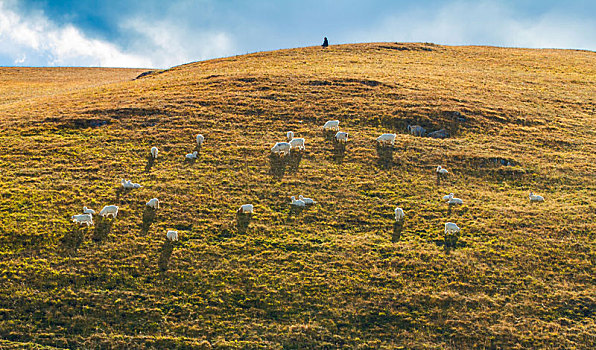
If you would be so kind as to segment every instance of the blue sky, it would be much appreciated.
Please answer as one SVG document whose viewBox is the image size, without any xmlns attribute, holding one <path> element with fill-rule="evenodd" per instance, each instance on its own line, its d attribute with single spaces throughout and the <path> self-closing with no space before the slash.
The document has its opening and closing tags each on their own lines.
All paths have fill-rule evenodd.
<svg viewBox="0 0 596 350">
<path fill-rule="evenodd" d="M 546 47 L 596 50 L 596 0 L 502 0 L 445 0 L 395 1 L 367 0 L 290 0 L 286 1 L 258 0 L 77 0 L 0 0 L 0 66 L 69 66 L 148 67 L 164 68 L 194 61 L 266 50 L 317 45 L 327 36 L 331 44 L 390 41 L 395 42 L 431 42 L 450 45 L 486 45 L 542 48 Z"/>
</svg>

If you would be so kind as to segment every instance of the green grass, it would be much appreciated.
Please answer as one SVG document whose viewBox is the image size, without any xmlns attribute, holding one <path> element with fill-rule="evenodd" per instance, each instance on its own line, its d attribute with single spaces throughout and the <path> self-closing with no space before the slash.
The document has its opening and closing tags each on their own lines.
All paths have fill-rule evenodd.
<svg viewBox="0 0 596 350">
<path fill-rule="evenodd" d="M 596 137 L 594 129 L 596 58 L 593 52 L 378 43 L 274 51 L 189 64 L 132 81 L 137 71 L 121 71 L 120 82 L 29 98 L 29 94 L 0 106 L 0 338 L 25 348 L 31 344 L 61 348 L 520 348 L 592 348 L 596 345 L 595 296 Z M 284 140 L 287 129 L 306 139 L 307 150 L 295 172 L 288 168 L 282 177 L 272 173 L 268 152 L 275 142 Z M 97 210 L 114 203 L 122 209 L 107 234 L 99 228 L 77 230 L 69 218 L 85 205 Z M 333 143 L 325 140 L 320 128 L 328 119 L 339 119 L 341 129 L 351 133 L 344 158 L 335 157 Z M 383 132 L 398 132 L 392 163 L 379 164 L 373 140 Z M 412 137 L 404 129 L 413 122 L 431 129 L 447 128 L 454 136 L 445 140 Z M 236 210 L 243 203 L 254 203 L 255 213 L 246 233 L 237 231 Z M 290 214 L 289 196 L 301 194 L 316 199 L 318 205 L 297 215 Z M 462 227 L 460 240 L 453 250 L 444 246 L 443 229 L 448 220 Z M 397 204 L 407 213 L 401 239 L 392 243 L 393 210 Z M 143 227 L 145 201 L 157 196 L 162 204 L 151 224 Z M 207 137 L 198 161 L 184 162 L 184 155 L 192 151 L 197 132 Z M 453 191 L 465 204 L 450 211 L 440 198 Z M 121 177 L 141 183 L 143 188 L 125 193 L 118 192 Z M 433 170 L 440 163 L 449 169 L 451 175 L 438 185 Z M 181 239 L 170 247 L 164 240 L 168 229 L 178 229 Z M 149 170 L 147 156 L 152 145 L 160 147 L 160 156 Z M 545 196 L 546 203 L 529 204 L 529 191 Z M 493 158 L 512 160 L 516 165 L 509 167 L 493 164 Z M 461 112 L 466 121 L 458 121 L 453 111 Z"/>
</svg>

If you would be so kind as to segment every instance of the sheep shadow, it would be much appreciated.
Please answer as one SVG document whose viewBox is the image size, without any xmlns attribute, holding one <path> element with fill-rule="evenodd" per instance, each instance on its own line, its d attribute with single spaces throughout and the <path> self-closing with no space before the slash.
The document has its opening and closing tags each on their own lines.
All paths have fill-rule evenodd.
<svg viewBox="0 0 596 350">
<path fill-rule="evenodd" d="M 299 168 L 301 160 L 302 160 L 304 153 L 304 151 L 295 151 L 290 153 L 287 160 L 287 164 L 289 168 L 288 170 L 293 173 L 297 172 Z"/>
<path fill-rule="evenodd" d="M 447 175 L 442 174 L 438 172 L 436 174 L 436 184 L 439 185 L 441 184 L 441 181 L 443 181 L 447 180 Z"/>
<path fill-rule="evenodd" d="M 147 162 L 145 167 L 145 171 L 146 173 L 150 172 L 155 162 L 155 158 L 151 155 L 150 154 L 147 158 Z"/>
<path fill-rule="evenodd" d="M 195 147 L 195 151 L 197 151 L 197 157 L 199 157 L 201 153 L 201 151 L 203 147 L 202 145 L 198 145 L 198 143 Z"/>
<path fill-rule="evenodd" d="M 79 225 L 75 225 L 77 226 L 73 226 L 71 230 L 67 231 L 61 240 L 61 246 L 64 251 L 70 253 L 75 253 L 78 249 L 84 240 L 85 233 L 88 231 L 88 227 L 83 228 Z"/>
<path fill-rule="evenodd" d="M 110 220 L 107 219 L 102 217 L 98 217 L 92 237 L 93 241 L 99 243 L 105 240 L 111 231 L 113 225 L 114 219 Z"/>
<path fill-rule="evenodd" d="M 170 263 L 171 256 L 173 252 L 174 245 L 172 241 L 168 240 L 166 240 L 163 244 L 161 250 L 160 256 L 158 261 L 158 265 L 159 269 L 163 272 L 167 271 Z"/>
<path fill-rule="evenodd" d="M 392 146 L 385 146 L 378 143 L 377 143 L 376 147 L 377 155 L 378 155 L 377 162 L 379 167 L 387 169 L 393 166 L 393 159 L 394 147 Z"/>
<path fill-rule="evenodd" d="M 404 225 L 404 219 L 402 219 L 394 222 L 393 226 L 392 241 L 394 243 L 399 241 L 401 237 Z"/>
<path fill-rule="evenodd" d="M 290 209 L 287 216 L 286 220 L 289 221 L 294 217 L 297 217 L 301 215 L 302 213 L 306 208 L 307 207 L 303 207 L 294 205 L 290 205 Z"/>
<path fill-rule="evenodd" d="M 252 213 L 245 213 L 237 212 L 236 215 L 236 222 L 237 232 L 241 234 L 245 234 L 247 231 L 250 223 L 252 219 Z"/>
<path fill-rule="evenodd" d="M 273 153 L 272 152 L 269 156 L 270 160 L 270 169 L 272 175 L 276 178 L 281 178 L 285 175 L 287 164 L 288 166 L 289 160 L 289 156 L 281 156 L 277 154 Z"/>
<path fill-rule="evenodd" d="M 157 215 L 157 210 L 152 208 L 148 206 L 145 206 L 143 213 L 141 226 L 141 230 L 143 234 L 147 234 L 150 227 L 153 222 L 154 222 Z"/>
<path fill-rule="evenodd" d="M 334 146 L 333 153 L 333 157 L 336 162 L 342 164 L 345 157 L 346 149 L 346 143 L 342 142 L 338 142 L 338 141 L 334 139 L 333 146 Z"/>
<path fill-rule="evenodd" d="M 335 136 L 337 132 L 338 131 L 332 130 L 323 130 L 323 138 L 327 141 L 332 142 L 336 141 Z"/>
</svg>

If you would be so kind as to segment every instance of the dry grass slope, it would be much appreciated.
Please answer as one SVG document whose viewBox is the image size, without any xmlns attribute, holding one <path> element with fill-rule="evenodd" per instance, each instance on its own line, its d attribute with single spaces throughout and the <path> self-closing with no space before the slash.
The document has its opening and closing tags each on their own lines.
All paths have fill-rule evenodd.
<svg viewBox="0 0 596 350">
<path fill-rule="evenodd" d="M 567 348 L 589 349 L 596 347 L 596 178 L 594 168 L 596 160 L 596 53 L 581 51 L 508 49 L 485 47 L 447 47 L 430 44 L 375 43 L 274 51 L 188 64 L 132 81 L 139 71 L 113 71 L 116 83 L 91 87 L 69 75 L 73 88 L 32 96 L 27 89 L 0 90 L 11 102 L 0 107 L 0 330 L 0 347 L 113 348 Z M 272 169 L 267 150 L 289 130 L 307 139 L 305 155 L 294 163 Z M 97 210 L 111 203 L 121 207 L 117 220 L 97 222 L 94 229 L 76 229 L 69 219 L 85 205 Z M 320 126 L 328 119 L 339 119 L 341 128 L 351 134 L 344 155 L 323 137 Z M 379 161 L 373 140 L 385 131 L 399 134 L 390 160 Z M 447 129 L 453 136 L 444 141 L 407 135 L 407 124 L 419 124 L 430 130 Z M 319 204 L 300 213 L 290 213 L 289 196 L 301 194 L 316 199 Z M 246 231 L 236 225 L 236 208 L 248 202 L 255 204 L 255 213 Z M 443 224 L 453 220 L 463 229 L 454 249 L 444 245 Z M 407 213 L 401 237 L 393 242 L 393 210 L 397 204 Z M 196 162 L 184 162 L 184 154 L 194 151 L 194 135 L 199 132 L 207 138 Z M 464 200 L 464 205 L 450 210 L 440 198 L 451 191 Z M 141 183 L 145 187 L 125 193 L 117 190 L 121 177 Z M 452 172 L 447 179 L 437 184 L 433 171 L 441 163 Z M 155 213 L 145 210 L 145 201 L 158 196 L 162 207 Z M 165 243 L 167 229 L 179 230 L 180 242 Z M 544 195 L 547 202 L 529 204 L 529 191 Z M 152 145 L 160 147 L 160 156 L 153 164 L 147 160 Z"/>
</svg>

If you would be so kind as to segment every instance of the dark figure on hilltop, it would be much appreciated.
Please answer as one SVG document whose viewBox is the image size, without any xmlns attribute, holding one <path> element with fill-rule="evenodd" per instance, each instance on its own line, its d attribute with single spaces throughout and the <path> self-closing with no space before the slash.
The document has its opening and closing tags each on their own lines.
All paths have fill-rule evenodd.
<svg viewBox="0 0 596 350">
<path fill-rule="evenodd" d="M 324 41 L 322 45 L 323 48 L 329 47 L 327 46 L 329 45 L 327 37 L 324 37 Z"/>
</svg>

